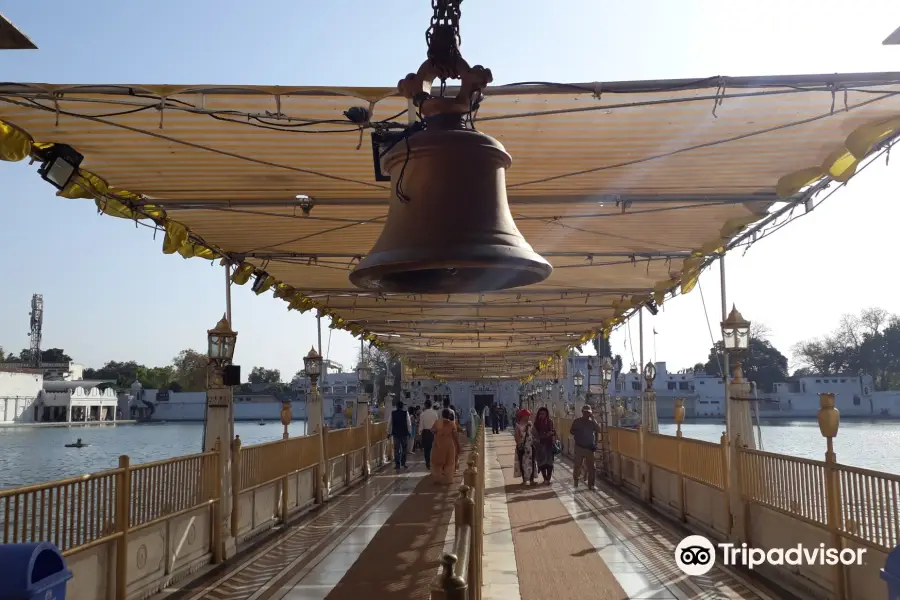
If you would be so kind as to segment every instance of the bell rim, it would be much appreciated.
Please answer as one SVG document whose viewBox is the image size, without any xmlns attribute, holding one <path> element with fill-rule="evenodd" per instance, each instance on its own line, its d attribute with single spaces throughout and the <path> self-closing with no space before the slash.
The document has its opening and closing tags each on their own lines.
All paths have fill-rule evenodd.
<svg viewBox="0 0 900 600">
<path fill-rule="evenodd" d="M 431 293 L 475 293 L 528 287 L 543 282 L 552 275 L 553 267 L 546 259 L 530 248 L 490 245 L 476 247 L 474 252 L 472 246 L 446 247 L 437 253 L 423 255 L 418 249 L 415 257 L 410 259 L 408 250 L 391 250 L 371 254 L 364 258 L 349 275 L 350 283 L 362 289 L 375 289 L 389 292 L 426 294 Z M 435 290 L 431 292 L 380 285 L 373 283 L 393 274 L 440 270 L 442 269 L 460 269 L 493 272 L 506 271 L 520 275 L 531 274 L 535 277 L 526 277 L 527 283 L 499 287 L 482 286 L 478 289 L 462 287 L 457 291 Z"/>
</svg>

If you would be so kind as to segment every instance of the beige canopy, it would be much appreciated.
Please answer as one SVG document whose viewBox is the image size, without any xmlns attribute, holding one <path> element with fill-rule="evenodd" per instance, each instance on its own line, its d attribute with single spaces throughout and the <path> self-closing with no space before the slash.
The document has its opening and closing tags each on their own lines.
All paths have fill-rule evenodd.
<svg viewBox="0 0 900 600">
<path fill-rule="evenodd" d="M 0 85 L 0 158 L 20 161 L 54 143 L 67 143 L 85 156 L 79 176 L 61 195 L 92 199 L 106 213 L 165 229 L 164 252 L 235 263 L 238 284 L 255 278 L 257 292 L 274 291 L 291 309 L 324 311 L 340 327 L 397 353 L 411 368 L 443 379 L 524 378 L 551 366 L 551 359 L 611 328 L 645 301 L 663 302 L 668 293 L 690 291 L 705 263 L 781 201 L 800 203 L 830 180 L 846 181 L 865 157 L 892 140 L 900 125 L 900 74 L 880 74 L 490 87 L 475 120 L 476 128 L 500 140 L 514 159 L 507 176 L 510 207 L 522 235 L 555 266 L 551 278 L 533 287 L 478 295 L 438 296 L 383 295 L 353 288 L 347 274 L 376 241 L 386 218 L 390 183 L 375 181 L 370 131 L 354 125 L 342 113 L 352 107 L 367 107 L 373 123 L 407 123 L 406 102 L 390 89 L 350 89 L 182 86 L 85 86 L 25 84 Z M 307 216 L 300 206 L 305 196 L 315 204 Z"/>
</svg>

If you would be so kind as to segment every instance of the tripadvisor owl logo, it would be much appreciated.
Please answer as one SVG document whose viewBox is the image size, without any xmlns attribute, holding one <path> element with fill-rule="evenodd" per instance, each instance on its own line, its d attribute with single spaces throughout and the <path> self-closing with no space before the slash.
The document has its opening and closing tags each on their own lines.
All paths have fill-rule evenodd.
<svg viewBox="0 0 900 600">
<path fill-rule="evenodd" d="M 698 576 L 705 575 L 713 568 L 715 561 L 715 547 L 709 539 L 698 535 L 692 535 L 686 537 L 676 546 L 674 556 L 676 564 L 683 573 L 690 576 Z"/>
</svg>

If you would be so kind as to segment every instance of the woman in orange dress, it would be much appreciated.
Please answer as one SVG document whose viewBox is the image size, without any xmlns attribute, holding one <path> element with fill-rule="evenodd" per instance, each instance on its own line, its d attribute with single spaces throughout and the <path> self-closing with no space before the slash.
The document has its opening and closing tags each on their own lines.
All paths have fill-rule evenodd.
<svg viewBox="0 0 900 600">
<path fill-rule="evenodd" d="M 450 410 L 444 409 L 441 414 L 441 418 L 436 421 L 432 428 L 434 439 L 431 456 L 431 471 L 436 483 L 448 485 L 453 483 L 456 469 L 457 459 L 461 451 L 456 423 L 451 420 L 452 414 Z"/>
</svg>

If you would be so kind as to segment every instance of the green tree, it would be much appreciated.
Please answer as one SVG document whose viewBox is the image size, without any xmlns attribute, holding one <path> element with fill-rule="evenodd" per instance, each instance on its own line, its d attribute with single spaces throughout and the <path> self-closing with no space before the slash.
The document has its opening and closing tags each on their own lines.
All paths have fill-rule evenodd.
<svg viewBox="0 0 900 600">
<path fill-rule="evenodd" d="M 372 379 L 369 385 L 377 387 L 378 396 L 376 400 L 380 402 L 385 400 L 388 392 L 394 393 L 396 398 L 400 398 L 402 371 L 402 365 L 399 361 L 392 358 L 390 353 L 373 347 L 369 347 L 357 354 L 357 363 L 364 362 L 372 369 Z M 385 385 L 385 377 L 389 369 L 394 376 L 395 383 L 392 389 L 388 390 Z M 371 387 L 366 392 L 372 393 Z"/>
<path fill-rule="evenodd" d="M 58 363 L 64 363 L 71 362 L 72 358 L 64 352 L 64 350 L 57 348 L 46 349 L 41 351 L 41 357 L 43 362 Z"/>
<path fill-rule="evenodd" d="M 609 340 L 601 335 L 593 338 L 592 343 L 596 356 L 605 357 L 612 357 L 612 351 Z"/>
<path fill-rule="evenodd" d="M 104 380 L 113 381 L 116 388 L 120 390 L 124 390 L 130 388 L 134 381 L 139 380 L 139 372 L 143 369 L 147 369 L 142 365 L 140 365 L 134 361 L 118 362 L 120 361 L 109 361 L 104 366 L 99 369 L 85 368 L 84 373 L 85 379 Z M 143 386 L 145 382 L 141 382 Z"/>
<path fill-rule="evenodd" d="M 743 372 L 746 379 L 756 383 L 760 391 L 772 391 L 775 383 L 783 382 L 788 379 L 788 362 L 786 357 L 766 339 L 750 336 L 748 351 L 742 361 Z M 721 369 L 724 364 L 723 359 L 723 344 L 720 340 L 710 350 L 708 361 L 702 368 L 707 375 L 722 377 Z"/>
<path fill-rule="evenodd" d="M 261 367 L 254 367 L 251 371 L 248 377 L 248 382 L 251 384 L 281 384 L 281 375 L 279 369 L 268 369 Z"/>
<path fill-rule="evenodd" d="M 857 375 L 870 374 L 873 378 L 875 390 L 881 391 L 900 388 L 900 318 L 880 308 L 868 308 L 855 315 L 843 315 L 837 328 L 830 334 L 795 344 L 793 351 L 805 372 L 823 375 L 834 375 L 845 373 Z"/>
<path fill-rule="evenodd" d="M 173 364 L 175 375 L 175 379 L 183 391 L 188 392 L 205 391 L 207 388 L 207 375 L 206 371 L 208 362 L 208 358 L 206 354 L 202 354 L 192 349 L 187 349 L 180 352 L 173 360 Z"/>
</svg>

